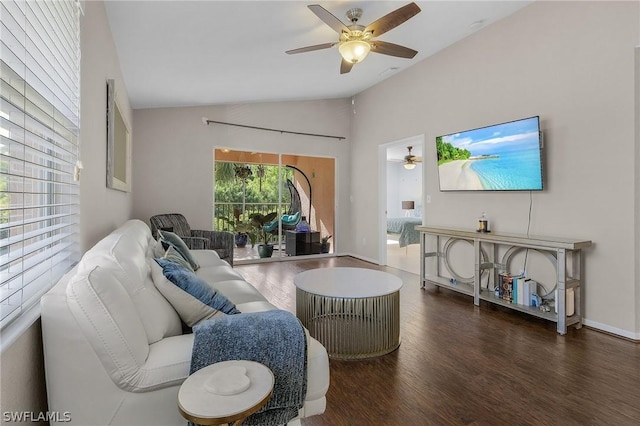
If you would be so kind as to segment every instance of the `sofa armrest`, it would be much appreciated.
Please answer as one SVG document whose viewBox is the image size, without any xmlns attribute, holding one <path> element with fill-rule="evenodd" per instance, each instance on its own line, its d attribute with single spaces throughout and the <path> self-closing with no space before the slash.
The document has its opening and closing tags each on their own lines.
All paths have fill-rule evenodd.
<svg viewBox="0 0 640 426">
<path fill-rule="evenodd" d="M 224 231 L 191 230 L 191 236 L 194 237 L 206 238 L 209 242 L 208 249 L 216 251 L 222 260 L 224 260 L 233 266 L 233 253 L 235 241 L 233 233 Z"/>
<path fill-rule="evenodd" d="M 190 236 L 192 237 L 180 237 L 185 243 L 189 249 L 194 250 L 204 250 L 209 249 L 210 242 L 207 238 Z"/>
</svg>

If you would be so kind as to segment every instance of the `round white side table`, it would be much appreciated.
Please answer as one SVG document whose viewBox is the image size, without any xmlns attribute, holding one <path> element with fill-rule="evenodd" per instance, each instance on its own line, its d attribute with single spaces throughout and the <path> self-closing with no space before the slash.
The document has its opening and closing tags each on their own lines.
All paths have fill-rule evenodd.
<svg viewBox="0 0 640 426">
<path fill-rule="evenodd" d="M 274 380 L 273 372 L 265 366 L 257 362 L 242 360 L 234 360 L 213 364 L 203 368 L 188 377 L 181 386 L 178 393 L 178 407 L 180 412 L 185 419 L 199 425 L 211 425 L 228 424 L 239 425 L 248 417 L 263 407 L 272 395 Z"/>
</svg>

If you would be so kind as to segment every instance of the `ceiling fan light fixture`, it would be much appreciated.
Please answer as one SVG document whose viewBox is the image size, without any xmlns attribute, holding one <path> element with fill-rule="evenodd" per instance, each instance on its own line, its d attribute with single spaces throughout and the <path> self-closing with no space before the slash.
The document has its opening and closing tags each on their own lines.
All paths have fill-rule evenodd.
<svg viewBox="0 0 640 426">
<path fill-rule="evenodd" d="M 361 40 L 350 40 L 341 42 L 339 46 L 339 51 L 343 59 L 348 62 L 354 64 L 360 62 L 365 59 L 369 52 L 371 48 L 370 44 L 368 42 Z"/>
<path fill-rule="evenodd" d="M 412 161 L 408 161 L 403 165 L 405 169 L 410 170 L 414 169 L 416 166 L 416 164 Z"/>
<path fill-rule="evenodd" d="M 335 43 L 325 43 L 286 51 L 287 54 L 294 54 L 331 48 L 337 45 L 342 58 L 340 66 L 340 74 L 349 73 L 354 65 L 364 60 L 372 48 L 378 54 L 411 59 L 419 52 L 409 48 L 380 40 L 372 41 L 372 39 L 380 36 L 402 24 L 421 11 L 419 6 L 412 2 L 385 15 L 367 26 L 358 24 L 363 12 L 359 7 L 347 10 L 346 17 L 352 23 L 348 26 L 319 4 L 308 5 L 309 9 L 321 20 L 339 35 L 339 41 Z"/>
</svg>

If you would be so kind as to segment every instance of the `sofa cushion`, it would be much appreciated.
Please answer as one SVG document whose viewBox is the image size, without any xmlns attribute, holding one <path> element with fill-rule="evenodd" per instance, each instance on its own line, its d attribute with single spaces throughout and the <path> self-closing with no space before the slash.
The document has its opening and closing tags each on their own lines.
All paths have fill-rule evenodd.
<svg viewBox="0 0 640 426">
<path fill-rule="evenodd" d="M 267 301 L 250 301 L 252 302 L 238 303 L 235 307 L 243 313 L 248 313 L 261 312 L 279 309 Z"/>
<path fill-rule="evenodd" d="M 130 389 L 137 380 L 138 371 L 145 362 L 149 353 L 149 346 L 145 328 L 139 316 L 138 309 L 128 293 L 118 279 L 112 268 L 100 266 L 95 266 L 92 270 L 76 274 L 67 285 L 67 303 L 78 324 L 112 379 L 117 385 L 125 389 Z"/>
<path fill-rule="evenodd" d="M 57 357 L 64 358 L 67 363 L 88 357 L 99 359 L 110 379 L 118 388 L 132 392 L 144 392 L 160 388 L 166 388 L 168 384 L 182 382 L 189 372 L 191 349 L 193 339 L 191 335 L 181 335 L 168 337 L 149 345 L 146 340 L 146 330 L 139 317 L 136 306 L 131 299 L 127 291 L 119 281 L 111 268 L 96 266 L 93 270 L 74 274 L 66 287 L 66 305 L 71 312 L 74 324 L 81 329 L 84 337 L 95 353 L 88 352 L 82 346 L 78 346 L 76 335 L 64 343 L 72 345 L 59 352 Z M 74 394 L 78 398 L 78 393 L 94 392 L 94 402 L 103 403 L 114 399 L 104 397 L 101 393 L 109 393 L 104 383 L 95 384 L 90 379 L 97 377 L 92 371 L 85 371 L 86 364 L 75 363 L 67 366 L 70 370 L 79 370 L 84 372 L 87 383 L 78 382 L 64 391 Z M 122 398 L 118 398 L 118 409 L 121 409 Z M 48 403 L 52 404 L 52 399 L 50 394 Z M 62 333 L 74 332 L 65 329 Z M 68 358 L 66 351 L 73 353 Z M 58 374 L 66 374 L 58 370 Z M 107 386 L 114 387 L 111 382 Z M 51 379 L 48 373 L 47 380 Z"/>
<path fill-rule="evenodd" d="M 221 292 L 234 303 L 237 305 L 239 304 L 251 302 L 264 302 L 268 300 L 251 284 L 241 279 L 234 279 L 232 280 L 216 281 L 214 285 L 217 290 Z"/>
<path fill-rule="evenodd" d="M 193 270 L 197 270 L 200 266 L 196 259 L 192 255 L 189 248 L 183 240 L 176 234 L 172 232 L 160 229 L 158 232 L 161 236 L 162 239 L 174 245 L 183 258 L 187 260 L 193 269 Z"/>
<path fill-rule="evenodd" d="M 137 313 L 145 328 L 147 335 L 147 343 L 152 344 L 165 337 L 178 335 L 182 333 L 181 321 L 175 310 L 154 285 L 147 260 L 149 245 L 154 243 L 149 227 L 144 222 L 137 220 L 130 220 L 110 234 L 85 253 L 78 265 L 78 273 L 87 274 L 99 266 L 110 269 L 111 273 L 127 292 L 135 305 Z"/>
<path fill-rule="evenodd" d="M 219 256 L 216 251 L 210 250 L 192 250 L 191 253 L 194 258 L 201 266 L 201 267 L 206 266 L 216 265 L 229 264 L 222 260 Z"/>
<path fill-rule="evenodd" d="M 186 270 L 175 264 L 164 259 L 156 259 L 156 261 L 161 267 L 164 276 L 189 298 L 185 298 L 184 295 L 175 297 L 178 293 L 168 290 L 167 284 L 158 278 L 157 281 L 161 289 L 164 288 L 165 292 L 169 295 L 169 303 L 175 303 L 174 307 L 186 324 L 191 327 L 205 319 L 215 316 L 218 311 L 228 314 L 235 314 L 240 313 L 231 301 L 213 287 L 192 272 Z M 199 315 L 194 315 L 194 312 L 199 313 Z M 157 272 L 154 274 L 158 277 Z"/>
<path fill-rule="evenodd" d="M 242 276 L 228 264 L 223 261 L 221 265 L 213 266 L 202 267 L 195 273 L 205 281 L 215 286 L 218 282 L 222 281 L 233 280 L 245 280 Z"/>
</svg>

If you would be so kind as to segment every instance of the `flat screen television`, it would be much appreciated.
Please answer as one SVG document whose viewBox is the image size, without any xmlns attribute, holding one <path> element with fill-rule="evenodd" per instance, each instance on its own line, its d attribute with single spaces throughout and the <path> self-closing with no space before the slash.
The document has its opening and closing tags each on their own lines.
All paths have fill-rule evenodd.
<svg viewBox="0 0 640 426">
<path fill-rule="evenodd" d="M 538 191 L 543 189 L 542 160 L 542 141 L 538 116 L 527 118 L 437 137 L 436 142 L 439 184 L 440 191 Z"/>
</svg>

